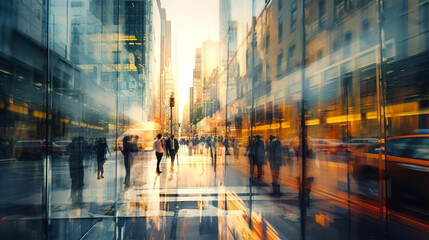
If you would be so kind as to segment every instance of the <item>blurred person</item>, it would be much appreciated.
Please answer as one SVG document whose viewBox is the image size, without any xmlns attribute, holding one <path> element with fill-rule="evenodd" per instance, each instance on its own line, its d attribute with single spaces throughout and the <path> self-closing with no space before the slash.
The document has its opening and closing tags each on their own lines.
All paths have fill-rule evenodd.
<svg viewBox="0 0 429 240">
<path fill-rule="evenodd" d="M 209 136 L 208 146 L 209 144 L 211 158 L 212 162 L 212 166 L 216 167 L 217 155 L 217 147 L 216 149 L 217 140 L 216 136 L 212 138 L 210 137 Z"/>
<path fill-rule="evenodd" d="M 139 137 L 140 136 L 136 135 L 132 137 L 131 147 L 131 151 L 134 152 L 139 152 L 140 149 L 139 148 L 138 143 Z"/>
<path fill-rule="evenodd" d="M 126 174 L 124 182 L 126 188 L 128 188 L 130 185 L 130 170 L 131 166 L 130 159 L 130 154 L 132 146 L 131 145 L 131 141 L 130 136 L 124 136 L 123 141 L 123 145 L 120 149 L 124 157 L 124 164 L 126 172 Z"/>
<path fill-rule="evenodd" d="M 188 144 L 188 152 L 189 156 L 192 156 L 193 146 L 193 140 L 191 139 L 190 141 L 188 138 L 187 142 L 188 142 L 187 146 Z"/>
<path fill-rule="evenodd" d="M 81 136 L 77 137 L 74 137 L 68 147 L 70 153 L 69 160 L 69 168 L 71 180 L 71 196 L 72 204 L 74 205 L 81 204 L 83 196 L 82 195 L 82 189 L 84 185 L 84 173 L 83 160 L 85 155 L 88 151 L 89 146 L 87 141 Z"/>
<path fill-rule="evenodd" d="M 199 144 L 200 154 L 202 155 L 204 152 L 205 144 L 206 142 L 204 137 L 201 137 Z"/>
<path fill-rule="evenodd" d="M 253 158 L 253 169 L 256 165 L 258 169 L 258 170 L 256 179 L 260 181 L 262 179 L 263 173 L 263 165 L 267 164 L 266 163 L 265 152 L 265 148 L 263 140 L 260 139 L 263 138 L 259 135 L 257 135 L 254 143 L 253 150 L 254 151 Z"/>
<path fill-rule="evenodd" d="M 226 137 L 223 143 L 223 144 L 225 148 L 225 155 L 230 155 L 229 146 L 230 145 L 228 137 L 227 139 Z"/>
<path fill-rule="evenodd" d="M 233 138 L 232 142 L 233 152 L 234 150 L 234 155 L 235 159 L 238 159 L 239 157 L 239 140 L 235 138 Z"/>
<path fill-rule="evenodd" d="M 171 135 L 169 140 L 166 142 L 166 146 L 167 154 L 168 155 L 171 157 L 171 162 L 170 171 L 172 172 L 173 170 L 175 157 L 177 152 L 178 152 L 179 146 L 178 140 L 175 137 L 174 139 L 174 135 Z"/>
<path fill-rule="evenodd" d="M 278 179 L 279 175 L 280 167 L 284 165 L 284 159 L 282 153 L 282 147 L 280 142 L 275 136 L 271 135 L 270 138 L 270 142 L 268 146 L 267 145 L 268 153 L 268 160 L 269 160 L 272 177 L 272 183 L 273 191 L 270 195 L 276 196 L 280 196 L 281 194 L 280 190 L 280 186 L 278 183 Z"/>
<path fill-rule="evenodd" d="M 299 199 L 304 201 L 305 206 L 308 208 L 310 207 L 310 195 L 312 186 L 314 182 L 314 177 L 310 177 L 307 177 L 305 183 L 305 187 L 302 191 L 302 181 L 300 177 L 297 177 L 297 183 L 299 191 Z"/>
<path fill-rule="evenodd" d="M 157 164 L 156 173 L 159 174 L 163 172 L 159 170 L 161 169 L 159 167 L 163 155 L 164 149 L 161 138 L 162 138 L 162 135 L 160 134 L 159 133 L 156 137 L 156 138 L 153 143 L 153 149 L 155 150 L 155 154 L 157 159 Z"/>
<path fill-rule="evenodd" d="M 208 154 L 210 153 L 210 150 L 211 138 L 209 135 L 205 140 L 205 153 Z"/>
<path fill-rule="evenodd" d="M 192 142 L 194 154 L 198 154 L 198 146 L 199 142 L 198 135 L 193 139 L 193 142 Z"/>
<path fill-rule="evenodd" d="M 87 150 L 88 154 L 86 156 L 89 158 L 93 158 L 93 157 L 96 152 L 97 148 L 96 144 L 96 140 L 92 138 L 87 141 L 88 143 L 88 148 Z"/>
<path fill-rule="evenodd" d="M 107 151 L 109 154 L 111 158 L 112 156 L 107 143 L 106 137 L 103 137 L 103 140 L 105 144 L 106 150 L 104 151 L 105 153 L 105 157 L 104 155 L 105 159 L 107 159 Z"/>
<path fill-rule="evenodd" d="M 162 147 L 164 150 L 166 146 L 166 142 L 167 138 L 164 136 L 163 135 L 161 139 L 160 139 L 162 146 Z M 167 152 L 165 156 L 166 157 L 168 157 Z"/>
<path fill-rule="evenodd" d="M 97 165 L 97 179 L 104 178 L 103 174 L 104 174 L 105 153 L 106 152 L 107 144 L 103 139 L 104 138 L 98 138 L 96 141 L 96 145 Z"/>
</svg>

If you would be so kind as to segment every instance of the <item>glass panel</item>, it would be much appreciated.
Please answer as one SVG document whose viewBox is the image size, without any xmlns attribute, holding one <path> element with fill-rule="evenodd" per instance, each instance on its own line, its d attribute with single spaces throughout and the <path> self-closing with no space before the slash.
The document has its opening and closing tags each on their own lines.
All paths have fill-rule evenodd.
<svg viewBox="0 0 429 240">
<path fill-rule="evenodd" d="M 99 218 L 114 216 L 116 165 L 116 156 L 113 151 L 115 134 L 116 90 L 117 52 L 118 36 L 114 21 L 114 1 L 69 1 L 55 0 L 49 2 L 49 69 L 50 73 L 49 84 L 49 138 L 53 145 L 49 161 L 49 168 L 48 189 L 49 197 L 48 214 L 52 221 L 49 235 L 53 238 L 62 238 L 75 239 L 79 238 L 89 230 Z"/>
<path fill-rule="evenodd" d="M 309 238 L 317 237 L 321 228 L 330 234 L 332 238 L 382 238 L 386 235 L 383 230 L 384 223 L 383 208 L 384 204 L 383 195 L 384 184 L 381 148 L 379 144 L 367 146 L 371 142 L 375 142 L 383 136 L 380 132 L 381 122 L 378 118 L 378 82 L 377 75 L 380 65 L 378 61 L 380 43 L 376 41 L 379 31 L 377 23 L 378 9 L 377 1 L 362 1 L 341 0 L 337 1 L 309 1 L 305 7 L 306 58 L 305 85 L 309 87 L 305 95 L 306 111 L 306 124 L 309 142 L 307 164 L 307 177 L 312 180 L 310 199 L 316 199 L 308 206 L 307 227 L 306 231 Z M 370 215 L 362 214 L 371 211 Z M 371 226 L 369 222 L 376 223 Z M 335 207 L 331 205 L 333 200 Z"/>
<path fill-rule="evenodd" d="M 383 58 L 385 66 L 386 116 L 387 141 L 388 147 L 386 153 L 387 161 L 386 165 L 388 177 L 387 181 L 389 213 L 388 211 L 389 235 L 399 237 L 412 236 L 418 238 L 426 226 L 429 212 L 429 192 L 423 183 L 428 180 L 427 149 L 427 142 L 429 123 L 428 114 L 429 104 L 428 97 L 429 89 L 427 80 L 429 59 L 429 39 L 428 24 L 429 4 L 428 0 L 418 1 L 404 1 L 385 1 L 383 29 L 385 33 L 384 39 Z"/>
<path fill-rule="evenodd" d="M 46 168 L 47 154 L 54 150 L 51 144 L 42 144 L 47 139 L 46 132 L 47 117 L 46 112 L 47 88 L 47 57 L 46 53 L 47 41 L 47 4 L 43 1 L 1 1 L 0 6 L 0 158 L 0 236 L 5 239 L 37 239 L 46 237 L 45 227 L 46 222 L 42 220 L 45 216 L 46 199 L 45 182 L 47 176 Z"/>
</svg>

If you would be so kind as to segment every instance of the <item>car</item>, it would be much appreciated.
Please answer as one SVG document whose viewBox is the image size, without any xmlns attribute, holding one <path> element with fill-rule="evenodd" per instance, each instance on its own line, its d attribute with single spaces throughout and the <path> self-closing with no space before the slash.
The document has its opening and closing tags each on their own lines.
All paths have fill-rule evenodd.
<svg viewBox="0 0 429 240">
<path fill-rule="evenodd" d="M 41 159 L 42 156 L 46 154 L 46 148 L 47 148 L 49 152 L 47 152 L 55 155 L 60 154 L 61 150 L 59 146 L 58 146 L 54 143 L 50 141 L 42 140 L 22 140 L 17 142 L 16 143 L 14 147 L 14 155 L 17 160 L 34 160 Z"/>
<path fill-rule="evenodd" d="M 70 140 L 58 140 L 60 141 L 55 141 L 56 146 L 57 144 L 58 149 L 58 153 L 62 155 L 69 155 L 70 153 L 68 149 L 68 147 L 72 141 Z"/>
<path fill-rule="evenodd" d="M 334 139 L 321 139 L 311 138 L 310 140 L 314 152 L 322 152 L 337 153 L 344 152 L 345 150 L 345 145 L 340 140 Z"/>
<path fill-rule="evenodd" d="M 358 148 L 362 147 L 369 144 L 378 142 L 378 139 L 376 138 L 354 138 L 345 142 L 345 146 L 349 151 L 354 150 Z"/>
<path fill-rule="evenodd" d="M 397 137 L 393 137 L 386 139 L 386 145 L 382 142 L 374 143 L 358 148 L 350 153 L 350 160 L 352 164 L 353 176 L 358 180 L 360 189 L 364 195 L 375 196 L 379 195 L 378 188 L 380 181 L 387 181 L 391 199 L 395 202 L 400 201 L 404 201 L 414 205 L 421 204 L 427 212 L 429 209 L 429 188 L 426 186 L 429 181 L 429 134 L 422 134 L 420 135 L 409 135 Z"/>
</svg>

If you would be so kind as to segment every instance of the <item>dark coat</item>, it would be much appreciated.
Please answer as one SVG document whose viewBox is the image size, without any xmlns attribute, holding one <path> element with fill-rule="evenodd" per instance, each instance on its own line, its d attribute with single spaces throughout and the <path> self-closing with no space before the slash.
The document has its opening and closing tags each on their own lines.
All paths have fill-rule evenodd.
<svg viewBox="0 0 429 240">
<path fill-rule="evenodd" d="M 172 151 L 172 147 L 173 145 L 171 143 L 171 139 L 168 139 L 166 142 L 166 148 L 168 153 L 170 153 Z M 175 150 L 173 150 L 177 152 L 179 148 L 179 144 L 177 139 L 175 137 L 174 140 L 174 146 Z"/>
<path fill-rule="evenodd" d="M 268 147 L 268 158 L 271 166 L 274 167 L 278 167 L 284 165 L 284 159 L 283 157 L 281 144 L 279 140 L 277 139 L 273 139 L 270 143 Z"/>
<path fill-rule="evenodd" d="M 70 178 L 71 176 L 73 188 L 74 187 L 82 187 L 83 185 L 83 177 L 84 171 L 83 164 L 83 160 L 89 148 L 89 146 L 87 142 L 82 138 L 77 138 L 73 139 L 72 143 L 69 144 L 68 149 L 70 151 L 69 164 Z"/>
<path fill-rule="evenodd" d="M 255 163 L 256 164 L 260 165 L 264 165 L 268 162 L 266 162 L 265 153 L 265 149 L 264 142 L 261 140 L 259 139 L 255 141 L 253 148 L 254 153 L 253 154 L 254 159 Z"/>
</svg>

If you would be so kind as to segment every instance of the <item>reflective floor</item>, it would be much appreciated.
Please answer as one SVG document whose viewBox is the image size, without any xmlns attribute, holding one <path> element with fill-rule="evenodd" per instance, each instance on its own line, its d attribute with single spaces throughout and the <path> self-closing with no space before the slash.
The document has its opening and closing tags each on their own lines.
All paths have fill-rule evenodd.
<svg viewBox="0 0 429 240">
<path fill-rule="evenodd" d="M 380 219 L 380 213 L 375 200 L 362 198 L 355 186 L 351 186 L 351 193 L 347 193 L 345 165 L 339 157 L 338 162 L 330 161 L 315 163 L 308 205 L 304 207 L 306 214 L 304 222 L 302 218 L 303 209 L 300 205 L 298 183 L 292 173 L 299 163 L 293 158 L 287 166 L 280 168 L 281 195 L 272 195 L 270 166 L 264 166 L 264 174 L 260 180 L 250 177 L 250 168 L 248 160 L 244 155 L 234 156 L 224 154 L 224 149 L 220 148 L 218 156 L 212 160 L 209 149 L 199 148 L 190 156 L 188 146 L 181 146 L 172 171 L 170 158 L 163 157 L 161 164 L 161 174 L 156 174 L 156 159 L 153 152 L 141 152 L 134 155 L 131 166 L 131 178 L 129 187 L 124 187 L 125 168 L 117 165 L 111 156 L 105 163 L 104 178 L 97 179 L 95 159 L 90 156 L 84 160 L 84 186 L 81 193 L 82 198 L 73 204 L 70 197 L 70 181 L 67 156 L 52 158 L 52 190 L 49 194 L 54 201 L 50 205 L 50 221 L 43 221 L 40 207 L 32 204 L 42 198 L 39 189 L 28 189 L 24 186 L 29 183 L 36 185 L 43 185 L 43 170 L 34 175 L 41 167 L 41 162 L 18 162 L 5 160 L 0 163 L 2 185 L 13 184 L 14 188 L 2 187 L 0 191 L 3 207 L 1 213 L 1 239 L 35 239 L 43 237 L 44 228 L 48 228 L 47 239 L 251 239 L 350 239 L 384 239 L 385 226 Z M 427 239 L 427 222 L 403 214 L 399 211 L 390 211 L 391 217 L 401 221 L 399 225 L 392 221 L 389 226 L 392 239 Z M 321 173 L 337 175 L 336 182 L 327 181 L 318 175 Z M 115 168 L 118 168 L 118 182 L 115 182 Z M 119 193 L 115 197 L 115 188 Z M 104 199 L 113 199 L 110 203 Z"/>
</svg>

